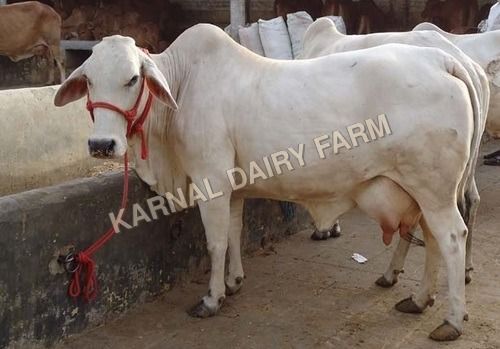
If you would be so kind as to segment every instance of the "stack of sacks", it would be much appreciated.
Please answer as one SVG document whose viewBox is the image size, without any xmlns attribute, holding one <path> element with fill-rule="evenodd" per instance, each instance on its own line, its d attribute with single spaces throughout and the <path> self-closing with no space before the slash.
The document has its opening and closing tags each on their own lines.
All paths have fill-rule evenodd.
<svg viewBox="0 0 500 349">
<path fill-rule="evenodd" d="M 263 20 L 261 18 L 258 22 L 258 29 L 264 51 L 266 57 L 277 59 L 292 60 L 293 56 L 291 43 L 289 34 L 285 20 L 281 16 L 270 20 Z"/>
<path fill-rule="evenodd" d="M 302 41 L 308 26 L 314 22 L 311 17 L 307 12 L 301 11 L 292 14 L 288 14 L 286 24 L 282 16 L 269 20 L 259 20 L 258 23 L 254 23 L 249 26 L 239 28 L 239 39 L 241 44 L 255 53 L 266 57 L 275 59 L 292 60 L 300 54 L 302 47 Z M 328 16 L 336 25 L 340 32 L 345 33 L 345 25 L 341 17 L 333 16 Z"/>
<path fill-rule="evenodd" d="M 238 32 L 239 34 L 239 38 L 240 44 L 257 54 L 262 55 L 260 56 L 265 56 L 264 49 L 261 40 L 259 32 L 259 23 L 254 23 L 247 27 L 240 27 Z"/>
</svg>

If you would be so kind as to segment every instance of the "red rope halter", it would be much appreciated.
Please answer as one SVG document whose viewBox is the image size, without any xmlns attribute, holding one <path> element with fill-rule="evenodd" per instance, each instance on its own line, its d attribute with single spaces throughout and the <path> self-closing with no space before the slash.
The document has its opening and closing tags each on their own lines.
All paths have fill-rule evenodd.
<svg viewBox="0 0 500 349">
<path fill-rule="evenodd" d="M 86 107 L 90 114 L 93 121 L 94 121 L 94 109 L 99 108 L 112 110 L 122 115 L 127 122 L 127 131 L 126 136 L 129 138 L 138 133 L 141 138 L 141 157 L 144 161 L 148 156 L 148 152 L 143 127 L 144 123 L 152 105 L 153 95 L 149 92 L 145 106 L 139 118 L 136 118 L 145 87 L 145 77 L 142 81 L 139 95 L 133 107 L 128 110 L 124 110 L 114 105 L 107 102 L 92 102 L 88 96 Z"/>
<path fill-rule="evenodd" d="M 96 241 L 86 249 L 73 255 L 69 255 L 64 258 L 64 263 L 73 263 L 70 271 L 72 274 L 68 290 L 68 294 L 73 298 L 77 298 L 81 295 L 86 302 L 95 298 L 97 294 L 97 281 L 95 267 L 95 263 L 92 259 L 91 256 L 110 240 L 116 232 L 112 226 Z M 148 115 L 152 105 L 153 95 L 149 92 L 145 106 L 140 116 L 136 118 L 145 87 L 145 78 L 143 77 L 139 95 L 133 107 L 129 110 L 124 110 L 112 104 L 105 102 L 92 102 L 88 95 L 87 108 L 94 122 L 94 109 L 99 108 L 108 109 L 116 112 L 122 115 L 127 121 L 127 131 L 126 135 L 128 139 L 138 133 L 141 138 L 141 157 L 144 161 L 148 156 L 148 150 L 144 132 L 143 125 Z M 124 173 L 122 199 L 119 212 L 123 212 L 127 205 L 129 181 L 128 168 L 128 157 L 126 152 L 124 158 Z M 83 276 L 83 289 L 81 283 Z M 65 265 L 67 271 L 67 265 Z"/>
</svg>

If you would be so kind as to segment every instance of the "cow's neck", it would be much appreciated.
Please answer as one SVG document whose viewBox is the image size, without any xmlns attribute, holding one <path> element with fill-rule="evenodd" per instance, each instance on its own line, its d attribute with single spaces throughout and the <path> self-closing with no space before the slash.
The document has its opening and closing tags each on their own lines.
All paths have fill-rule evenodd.
<svg viewBox="0 0 500 349">
<path fill-rule="evenodd" d="M 150 185 L 151 189 L 163 196 L 167 192 L 176 193 L 179 187 L 185 192 L 187 184 L 187 177 L 185 173 L 182 169 L 174 151 L 175 134 L 173 134 L 171 126 L 175 118 L 174 111 L 155 99 L 154 100 L 151 110 L 144 124 L 144 128 L 149 154 L 148 158 L 145 160 L 140 159 L 141 151 L 141 143 L 139 137 L 134 137 L 129 143 L 132 149 L 132 157 L 135 163 L 136 170 L 141 179 Z M 179 61 L 177 56 L 169 51 L 159 55 L 153 55 L 152 58 L 166 78 L 172 94 L 181 109 L 182 106 L 182 83 L 184 76 L 185 70 L 180 69 L 182 61 Z"/>
<path fill-rule="evenodd" d="M 189 103 L 189 100 L 184 101 L 191 84 L 196 82 L 191 80 L 198 75 L 200 69 L 209 69 L 214 64 L 219 64 L 227 59 L 227 55 L 233 59 L 239 55 L 243 56 L 244 49 L 239 46 L 227 36 L 204 27 L 197 26 L 181 35 L 164 53 L 151 56 L 166 79 L 172 94 L 182 112 L 184 103 Z M 184 191 L 184 197 L 188 197 L 186 191 L 189 180 L 175 152 L 176 137 L 175 126 L 176 115 L 173 110 L 155 100 L 150 114 L 144 125 L 149 151 L 149 158 L 145 160 L 140 160 L 140 141 L 137 137 L 129 142 L 133 150 L 136 169 L 141 179 L 150 185 L 153 190 L 162 195 L 168 192 L 175 194 L 179 188 Z"/>
</svg>

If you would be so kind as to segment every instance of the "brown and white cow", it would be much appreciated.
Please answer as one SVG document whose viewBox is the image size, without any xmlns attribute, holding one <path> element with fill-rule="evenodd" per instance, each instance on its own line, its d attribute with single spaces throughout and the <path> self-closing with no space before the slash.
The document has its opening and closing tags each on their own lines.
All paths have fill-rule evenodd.
<svg viewBox="0 0 500 349">
<path fill-rule="evenodd" d="M 54 61 L 59 71 L 60 80 L 63 81 L 65 76 L 62 60 L 60 53 L 61 25 L 61 18 L 57 12 L 49 6 L 35 1 L 29 1 L 8 5 L 0 6 L 0 55 L 8 56 L 11 60 L 15 62 L 35 56 L 47 57 L 50 61 Z M 49 74 L 49 83 L 55 83 L 54 73 L 54 69 L 51 68 Z"/>
</svg>

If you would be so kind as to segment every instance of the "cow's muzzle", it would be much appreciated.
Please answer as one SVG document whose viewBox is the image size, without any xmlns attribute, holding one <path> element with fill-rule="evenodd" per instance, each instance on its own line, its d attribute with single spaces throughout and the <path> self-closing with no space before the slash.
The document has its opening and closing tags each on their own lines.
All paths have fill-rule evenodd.
<svg viewBox="0 0 500 349">
<path fill-rule="evenodd" d="M 88 142 L 89 152 L 91 156 L 98 158 L 110 158 L 114 156 L 116 143 L 114 139 L 90 139 Z"/>
</svg>

